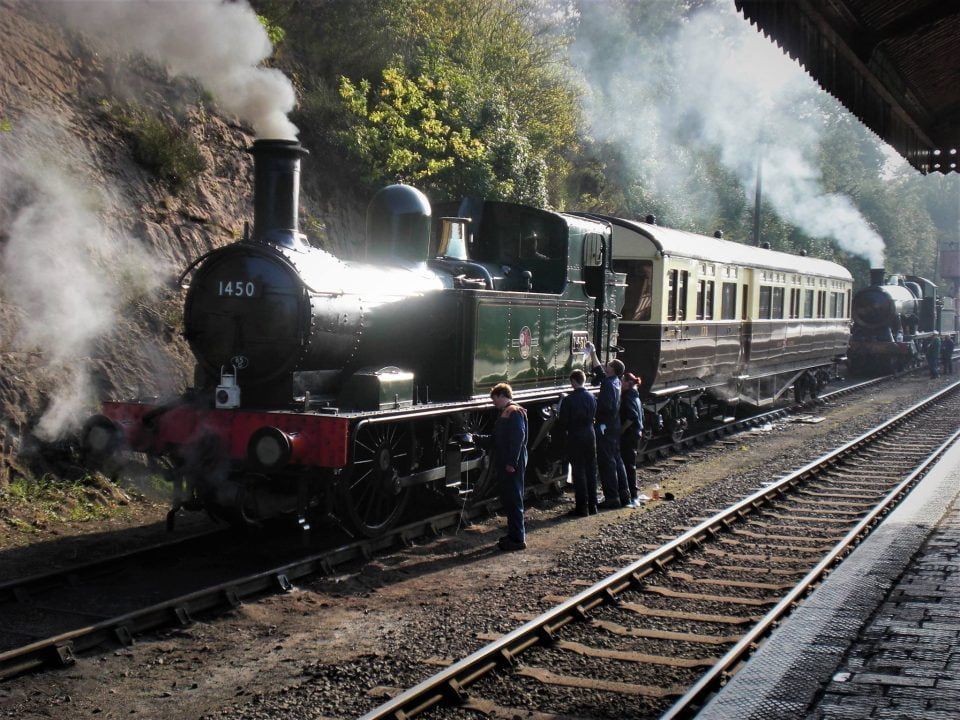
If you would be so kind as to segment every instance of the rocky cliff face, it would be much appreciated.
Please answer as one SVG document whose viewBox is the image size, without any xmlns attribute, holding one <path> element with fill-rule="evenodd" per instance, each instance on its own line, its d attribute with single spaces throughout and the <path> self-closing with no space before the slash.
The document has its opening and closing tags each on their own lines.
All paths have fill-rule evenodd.
<svg viewBox="0 0 960 720">
<path fill-rule="evenodd" d="M 35 459 L 36 438 L 49 441 L 62 437 L 90 414 L 99 399 L 179 393 L 190 381 L 193 361 L 179 331 L 183 291 L 177 284 L 178 275 L 196 256 L 239 237 L 250 214 L 251 160 L 244 150 L 253 139 L 248 130 L 216 114 L 202 88 L 188 81 L 169 81 L 163 71 L 140 59 L 120 59 L 99 54 L 79 36 L 61 27 L 45 4 L 0 0 L 0 261 L 0 485 Z M 133 104 L 144 114 L 181 129 L 193 140 L 207 168 L 178 191 L 137 160 L 117 109 Z"/>
</svg>

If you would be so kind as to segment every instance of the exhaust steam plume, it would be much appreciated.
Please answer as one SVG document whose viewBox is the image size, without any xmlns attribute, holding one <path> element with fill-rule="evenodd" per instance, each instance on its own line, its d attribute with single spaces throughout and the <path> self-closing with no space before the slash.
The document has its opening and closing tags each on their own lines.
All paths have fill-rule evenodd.
<svg viewBox="0 0 960 720">
<path fill-rule="evenodd" d="M 279 70 L 259 66 L 272 54 L 273 48 L 265 30 L 247 2 L 223 2 L 219 0 L 129 0 L 103 1 L 73 0 L 60 4 L 60 11 L 69 26 L 86 34 L 103 46 L 130 53 L 140 53 L 164 65 L 172 76 L 192 76 L 215 95 L 220 106 L 250 123 L 259 138 L 295 139 L 298 131 L 286 116 L 295 106 L 295 94 L 292 84 Z"/>
<path fill-rule="evenodd" d="M 628 4 L 615 2 L 585 5 L 571 56 L 590 87 L 585 107 L 595 138 L 622 148 L 625 159 L 634 158 L 641 181 L 674 202 L 673 214 L 683 223 L 705 223 L 715 216 L 717 198 L 704 187 L 702 165 L 696 148 L 715 147 L 723 166 L 736 175 L 749 199 L 754 194 L 758 162 L 762 162 L 763 198 L 782 218 L 813 237 L 828 238 L 845 251 L 868 258 L 872 267 L 883 265 L 884 243 L 848 196 L 825 192 L 816 162 L 824 119 L 816 101 L 825 99 L 817 86 L 798 66 L 734 12 L 731 2 L 702 10 L 677 25 L 673 33 L 644 33 Z"/>
<path fill-rule="evenodd" d="M 157 288 L 164 270 L 162 262 L 150 257 L 138 241 L 107 229 L 98 213 L 120 210 L 124 202 L 112 188 L 106 188 L 88 171 L 96 164 L 66 131 L 46 121 L 25 117 L 18 122 L 16 133 L 0 133 L 0 225 L 6 234 L 0 249 L 0 275 L 3 279 L 2 301 L 18 309 L 20 318 L 12 342 L 12 350 L 37 354 L 40 374 L 53 379 L 58 388 L 35 430 L 40 438 L 51 440 L 74 428 L 95 401 L 89 363 L 94 344 L 109 335 L 117 321 L 124 301 L 147 297 Z"/>
</svg>

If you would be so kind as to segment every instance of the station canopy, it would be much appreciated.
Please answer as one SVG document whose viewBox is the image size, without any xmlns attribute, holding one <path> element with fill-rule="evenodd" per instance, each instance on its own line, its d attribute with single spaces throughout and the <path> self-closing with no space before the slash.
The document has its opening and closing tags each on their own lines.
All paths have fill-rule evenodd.
<svg viewBox="0 0 960 720">
<path fill-rule="evenodd" d="M 923 173 L 957 171 L 960 160 L 960 56 L 960 0 L 734 0 L 738 10 L 765 35 L 771 38 L 792 58 L 798 61 L 825 90 L 838 99 L 846 108 Z"/>
</svg>

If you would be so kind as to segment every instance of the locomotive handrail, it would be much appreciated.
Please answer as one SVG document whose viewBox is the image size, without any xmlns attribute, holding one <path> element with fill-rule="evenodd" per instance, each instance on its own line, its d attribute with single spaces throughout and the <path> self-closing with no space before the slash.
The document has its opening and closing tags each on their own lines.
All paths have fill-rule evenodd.
<svg viewBox="0 0 960 720">
<path fill-rule="evenodd" d="M 183 282 L 187 275 L 199 264 L 213 254 L 222 249 L 223 248 L 215 248 L 201 255 L 191 262 L 178 278 L 177 285 L 186 290 L 189 286 L 189 284 L 184 287 Z"/>
</svg>

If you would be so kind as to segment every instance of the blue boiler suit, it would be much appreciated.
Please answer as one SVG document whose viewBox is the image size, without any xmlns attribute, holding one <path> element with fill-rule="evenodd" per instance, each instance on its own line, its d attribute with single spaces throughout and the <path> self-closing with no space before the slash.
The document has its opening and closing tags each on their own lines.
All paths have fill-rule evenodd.
<svg viewBox="0 0 960 720">
<path fill-rule="evenodd" d="M 563 441 L 570 464 L 574 487 L 576 509 L 583 512 L 597 509 L 597 472 L 596 463 L 597 457 L 594 425 L 596 414 L 597 402 L 591 393 L 582 387 L 575 389 L 561 400 L 558 419 L 558 425 L 563 435 Z"/>
<path fill-rule="evenodd" d="M 513 542 L 520 543 L 525 542 L 524 511 L 524 479 L 527 460 L 527 443 L 528 429 L 526 409 L 511 402 L 503 408 L 495 423 L 493 433 L 489 435 L 474 435 L 475 442 L 484 447 L 493 447 L 494 451 L 493 464 L 497 476 L 501 502 L 507 519 L 507 535 Z M 515 472 L 511 473 L 505 468 L 509 465 L 515 468 Z"/>
<path fill-rule="evenodd" d="M 626 483 L 626 471 L 619 451 L 620 439 L 620 408 L 621 382 L 618 377 L 608 377 L 604 376 L 600 383 L 600 391 L 597 403 L 596 429 L 598 469 L 607 507 L 625 505 L 630 499 L 629 490 Z M 603 371 L 599 366 L 594 369 L 594 375 Z"/>
<path fill-rule="evenodd" d="M 642 408 L 639 398 L 639 392 L 634 388 L 624 391 L 621 399 L 620 418 L 624 425 L 628 420 L 632 422 L 627 429 L 622 432 L 620 440 L 620 453 L 626 476 L 630 499 L 637 499 L 638 493 L 636 467 L 637 448 L 643 428 L 643 419 Z"/>
</svg>

